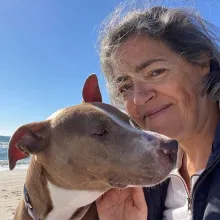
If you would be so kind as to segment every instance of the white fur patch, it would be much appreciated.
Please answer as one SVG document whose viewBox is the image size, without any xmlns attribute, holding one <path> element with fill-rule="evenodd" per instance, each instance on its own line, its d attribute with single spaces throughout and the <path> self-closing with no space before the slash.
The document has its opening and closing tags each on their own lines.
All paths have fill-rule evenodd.
<svg viewBox="0 0 220 220">
<path fill-rule="evenodd" d="M 50 194 L 53 206 L 53 210 L 49 213 L 45 220 L 68 220 L 74 213 L 77 209 L 85 206 L 90 204 L 103 194 L 105 192 L 93 191 L 73 190 L 69 190 L 61 188 L 55 185 L 48 181 L 48 187 Z"/>
</svg>

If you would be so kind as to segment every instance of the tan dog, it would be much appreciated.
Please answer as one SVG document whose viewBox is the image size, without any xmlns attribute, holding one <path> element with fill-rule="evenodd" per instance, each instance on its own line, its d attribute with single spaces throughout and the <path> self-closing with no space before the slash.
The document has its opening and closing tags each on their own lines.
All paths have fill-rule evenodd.
<svg viewBox="0 0 220 220">
<path fill-rule="evenodd" d="M 97 213 L 94 201 L 110 188 L 117 187 L 122 188 L 130 186 L 147 186 L 156 184 L 164 180 L 174 167 L 177 150 L 177 142 L 158 135 L 154 133 L 141 131 L 135 128 L 130 125 L 128 116 L 111 105 L 101 103 L 102 99 L 100 92 L 96 75 L 91 75 L 85 82 L 83 90 L 83 95 L 84 103 L 63 109 L 58 111 L 45 121 L 28 124 L 22 126 L 15 132 L 10 141 L 9 148 L 9 162 L 11 171 L 15 166 L 16 161 L 26 157 L 30 154 L 33 154 L 31 160 L 27 174 L 24 191 L 25 197 L 19 204 L 16 211 L 14 220 L 75 220 L 88 219 L 93 220 L 98 219 Z"/>
</svg>

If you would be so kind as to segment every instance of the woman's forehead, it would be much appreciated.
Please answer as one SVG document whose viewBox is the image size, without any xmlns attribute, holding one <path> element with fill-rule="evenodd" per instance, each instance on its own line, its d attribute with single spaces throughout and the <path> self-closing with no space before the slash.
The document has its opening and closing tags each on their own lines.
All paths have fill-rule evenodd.
<svg viewBox="0 0 220 220">
<path fill-rule="evenodd" d="M 127 57 L 131 56 L 140 55 L 141 52 L 144 52 L 149 55 L 154 56 L 158 56 L 158 55 L 162 56 L 167 54 L 173 52 L 168 46 L 166 46 L 164 42 L 150 38 L 145 35 L 140 35 L 136 37 L 132 36 L 127 39 L 118 47 L 117 48 L 114 54 L 116 56 L 119 58 Z"/>
<path fill-rule="evenodd" d="M 128 71 L 137 72 L 137 73 L 144 68 L 154 63 L 159 62 L 176 62 L 176 61 L 179 56 L 163 43 L 152 39 L 150 39 L 144 36 L 140 36 L 138 37 L 134 39 L 136 40 L 126 40 L 117 50 L 114 54 L 112 64 L 114 72 L 126 72 Z"/>
</svg>

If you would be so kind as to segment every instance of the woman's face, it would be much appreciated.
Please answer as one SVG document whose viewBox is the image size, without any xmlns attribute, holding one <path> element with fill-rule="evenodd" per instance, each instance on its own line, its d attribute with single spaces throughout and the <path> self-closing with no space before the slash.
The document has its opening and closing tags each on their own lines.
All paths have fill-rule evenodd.
<svg viewBox="0 0 220 220">
<path fill-rule="evenodd" d="M 137 37 L 131 37 L 122 44 L 115 53 L 114 58 L 117 62 L 113 66 L 113 71 L 118 90 L 122 97 L 123 102 L 127 112 L 134 120 L 138 124 L 144 129 L 163 134 L 169 137 L 179 140 L 189 137 L 199 130 L 204 124 L 208 116 L 208 100 L 207 95 L 203 95 L 200 89 L 201 78 L 209 72 L 209 62 L 204 63 L 204 65 L 199 65 L 191 64 L 185 60 L 179 55 L 174 52 L 161 42 L 140 35 Z"/>
</svg>

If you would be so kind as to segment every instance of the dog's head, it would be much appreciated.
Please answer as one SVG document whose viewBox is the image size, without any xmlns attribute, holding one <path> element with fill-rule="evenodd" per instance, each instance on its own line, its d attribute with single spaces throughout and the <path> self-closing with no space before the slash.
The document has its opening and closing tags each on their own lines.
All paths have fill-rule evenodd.
<svg viewBox="0 0 220 220">
<path fill-rule="evenodd" d="M 106 189 L 112 187 L 125 187 L 129 185 L 153 185 L 163 180 L 170 172 L 173 168 L 175 163 L 177 150 L 177 142 L 155 133 L 142 131 L 130 125 L 130 121 L 128 116 L 116 108 L 110 105 L 102 103 L 102 99 L 96 75 L 89 76 L 84 85 L 83 90 L 83 103 L 60 110 L 55 113 L 45 121 L 28 124 L 22 126 L 15 132 L 10 141 L 9 148 L 9 159 L 10 169 L 14 168 L 17 161 L 33 154 L 34 160 L 42 165 L 48 175 L 48 179 L 57 185 L 65 188 L 86 189 L 90 190 L 99 188 Z"/>
</svg>

